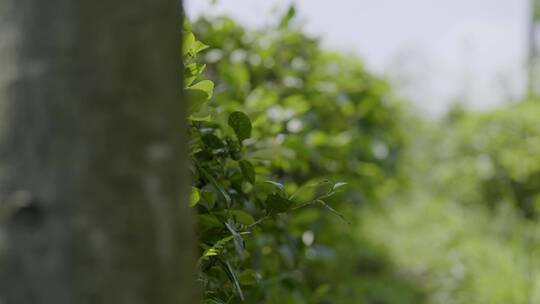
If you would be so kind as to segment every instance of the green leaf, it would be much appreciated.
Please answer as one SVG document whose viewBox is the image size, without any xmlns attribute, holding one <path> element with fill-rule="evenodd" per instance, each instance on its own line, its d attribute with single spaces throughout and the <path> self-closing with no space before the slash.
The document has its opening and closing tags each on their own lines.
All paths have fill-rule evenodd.
<svg viewBox="0 0 540 304">
<path fill-rule="evenodd" d="M 276 194 L 270 194 L 267 198 L 265 202 L 267 210 L 270 214 L 274 215 L 280 213 L 282 213 L 288 211 L 290 207 L 294 205 L 294 202 L 286 198 L 280 196 Z"/>
<path fill-rule="evenodd" d="M 264 181 L 266 182 L 256 183 L 254 186 L 253 190 L 256 197 L 258 199 L 262 201 L 265 201 L 270 194 L 279 194 L 280 196 L 287 197 L 287 193 L 282 185 L 276 182 L 270 181 Z"/>
<path fill-rule="evenodd" d="M 278 193 L 282 196 L 287 196 L 287 194 L 284 186 L 280 183 L 272 181 L 267 181 L 263 182 L 271 186 L 274 190 L 274 191 L 277 190 L 277 194 Z"/>
<path fill-rule="evenodd" d="M 193 33 L 189 32 L 185 33 L 184 32 L 183 51 L 184 56 L 193 56 L 200 52 L 201 51 L 208 48 L 208 46 L 201 42 L 197 40 L 196 39 Z"/>
<path fill-rule="evenodd" d="M 208 111 L 203 111 L 205 110 L 194 113 L 192 113 L 188 118 L 189 120 L 194 121 L 204 121 L 208 122 L 211 121 L 212 116 L 211 115 Z"/>
<path fill-rule="evenodd" d="M 230 235 L 218 241 L 211 247 L 205 250 L 199 259 L 197 263 L 199 265 L 206 261 L 211 257 L 220 255 L 223 250 L 227 244 L 228 243 L 233 240 L 234 236 Z"/>
<path fill-rule="evenodd" d="M 249 161 L 245 160 L 240 160 L 242 161 L 239 161 L 240 168 L 245 179 L 253 185 L 255 182 L 256 177 L 255 176 L 255 170 L 253 166 Z"/>
<path fill-rule="evenodd" d="M 260 279 L 260 275 L 252 269 L 245 269 L 238 277 L 239 281 L 241 285 L 248 286 L 252 286 L 257 284 Z"/>
<path fill-rule="evenodd" d="M 207 103 L 209 99 L 207 93 L 201 90 L 198 90 L 190 89 L 189 88 L 185 90 L 186 97 L 189 103 L 189 112 L 190 114 L 195 113 L 201 110 L 206 103 Z"/>
<path fill-rule="evenodd" d="M 331 289 L 331 287 L 327 284 L 323 284 L 316 288 L 314 294 L 314 298 L 319 300 L 321 299 L 328 294 Z"/>
<path fill-rule="evenodd" d="M 213 134 L 206 134 L 202 136 L 201 139 L 204 143 L 206 145 L 212 149 L 221 149 L 225 147 L 225 146 L 222 140 L 215 135 Z"/>
<path fill-rule="evenodd" d="M 207 80 L 203 80 L 185 89 L 185 92 L 190 105 L 189 109 L 189 113 L 194 113 L 199 111 L 211 98 L 213 94 L 214 85 L 212 81 Z"/>
<path fill-rule="evenodd" d="M 205 304 L 229 304 L 229 302 L 225 302 L 218 298 L 211 297 L 207 299 L 206 299 L 204 303 Z"/>
<path fill-rule="evenodd" d="M 230 210 L 230 212 L 233 216 L 236 221 L 237 222 L 243 225 L 250 225 L 254 223 L 255 221 L 253 217 L 248 213 L 244 211 L 240 210 Z"/>
<path fill-rule="evenodd" d="M 194 207 L 199 201 L 200 199 L 200 193 L 198 188 L 194 187 L 193 186 L 191 191 L 190 198 L 190 207 Z"/>
<path fill-rule="evenodd" d="M 288 9 L 286 13 L 282 18 L 279 25 L 280 28 L 286 28 L 289 26 L 290 22 L 294 17 L 296 14 L 296 10 L 294 5 L 292 4 L 291 4 Z"/>
<path fill-rule="evenodd" d="M 184 56 L 188 55 L 193 47 L 195 43 L 196 40 L 194 34 L 190 32 L 186 32 L 184 33 L 183 48 L 183 52 Z"/>
<path fill-rule="evenodd" d="M 332 192 L 333 188 L 335 184 L 332 182 L 328 180 L 323 180 L 314 185 L 315 189 L 317 195 L 326 195 Z"/>
<path fill-rule="evenodd" d="M 209 48 L 209 46 L 205 44 L 200 41 L 196 41 L 194 47 L 192 49 L 193 54 L 197 54 L 202 51 L 208 48 Z"/>
<path fill-rule="evenodd" d="M 216 202 L 217 198 L 217 194 L 219 191 L 211 184 L 206 184 L 200 191 L 201 196 L 203 200 L 207 203 L 208 210 L 211 210 L 214 206 Z"/>
<path fill-rule="evenodd" d="M 350 222 L 346 220 L 346 218 L 340 213 L 330 206 L 325 202 L 322 200 L 317 200 L 317 202 L 324 206 L 327 209 L 331 212 L 339 217 L 345 222 L 349 224 L 350 224 Z"/>
<path fill-rule="evenodd" d="M 235 288 L 242 302 L 244 301 L 244 296 L 237 276 L 235 272 L 229 262 L 225 262 L 221 260 L 220 259 L 220 264 L 227 275 L 229 279 Z"/>
<path fill-rule="evenodd" d="M 259 149 L 253 152 L 249 153 L 249 157 L 253 159 L 268 160 L 273 160 L 283 158 L 290 158 L 294 157 L 295 153 L 293 150 L 286 148 L 282 146 L 275 146 L 273 147 L 266 148 L 262 149 Z"/>
<path fill-rule="evenodd" d="M 338 189 L 343 187 L 347 185 L 347 183 L 343 182 L 338 182 L 334 184 L 332 191 L 334 191 L 338 190 Z"/>
<path fill-rule="evenodd" d="M 202 80 L 186 88 L 189 90 L 203 91 L 206 95 L 207 100 L 208 100 L 212 97 L 214 88 L 214 84 L 212 81 L 208 80 Z"/>
<path fill-rule="evenodd" d="M 186 87 L 191 85 L 202 73 L 205 70 L 206 66 L 205 64 L 190 63 L 192 64 L 187 64 L 185 68 L 184 79 L 184 84 Z"/>
<path fill-rule="evenodd" d="M 241 258 L 243 258 L 244 250 L 244 243 L 243 239 L 239 233 L 237 232 L 233 222 L 231 221 L 226 223 L 225 224 L 225 225 L 232 235 L 234 240 L 234 244 L 238 254 Z"/>
<path fill-rule="evenodd" d="M 322 180 L 315 183 L 309 183 L 305 184 L 298 189 L 291 197 L 291 199 L 294 198 L 297 200 L 304 201 L 320 199 L 324 199 L 330 197 L 336 193 L 334 192 L 347 184 L 341 182 L 335 183 L 328 180 Z"/>
<path fill-rule="evenodd" d="M 314 199 L 315 200 L 323 200 L 328 198 L 331 197 L 336 194 L 336 191 L 348 184 L 347 183 L 339 182 L 335 183 L 331 181 L 327 180 L 323 180 L 318 183 L 314 185 L 315 195 L 316 195 Z"/>
<path fill-rule="evenodd" d="M 229 126 L 232 127 L 239 141 L 242 141 L 250 137 L 251 137 L 252 125 L 250 120 L 248 116 L 244 113 L 239 111 L 235 111 L 229 115 L 228 122 Z"/>
<path fill-rule="evenodd" d="M 223 223 L 215 216 L 210 214 L 198 214 L 197 217 L 199 232 L 203 233 L 209 230 L 217 228 L 221 228 L 223 227 Z"/>
<path fill-rule="evenodd" d="M 230 197 L 223 187 L 217 182 L 215 178 L 204 169 L 202 167 L 198 167 L 199 171 L 202 173 L 203 177 L 209 181 L 218 191 L 218 192 L 221 196 L 222 199 L 226 201 L 227 206 L 230 206 L 231 202 L 231 198 Z"/>
</svg>

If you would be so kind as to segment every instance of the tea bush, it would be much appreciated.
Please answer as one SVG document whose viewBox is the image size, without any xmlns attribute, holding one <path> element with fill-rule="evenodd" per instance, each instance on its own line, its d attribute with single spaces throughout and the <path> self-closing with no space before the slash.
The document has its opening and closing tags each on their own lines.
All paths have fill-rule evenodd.
<svg viewBox="0 0 540 304">
<path fill-rule="evenodd" d="M 294 26 L 294 11 L 292 7 L 274 27 L 257 31 L 248 30 L 226 17 L 197 20 L 191 29 L 209 48 L 194 40 L 190 32 L 186 33 L 186 79 L 201 78 L 192 83 L 188 81 L 186 90 L 194 106 L 191 117 L 191 148 L 194 181 L 192 203 L 198 212 L 199 236 L 201 240 L 200 280 L 207 303 L 349 303 L 354 297 L 357 303 L 380 301 L 391 303 L 398 297 L 407 303 L 419 303 L 420 295 L 398 276 L 386 262 L 384 254 L 357 235 L 359 206 L 376 203 L 406 182 L 399 174 L 400 151 L 405 142 L 399 127 L 406 116 L 385 81 L 366 71 L 359 59 L 323 50 L 318 40 L 304 34 L 299 27 Z M 192 56 L 200 51 L 198 60 Z"/>
</svg>

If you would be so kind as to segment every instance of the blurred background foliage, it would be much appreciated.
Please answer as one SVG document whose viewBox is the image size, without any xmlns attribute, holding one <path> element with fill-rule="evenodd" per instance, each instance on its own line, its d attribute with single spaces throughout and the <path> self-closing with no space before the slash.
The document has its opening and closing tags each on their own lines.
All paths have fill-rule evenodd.
<svg viewBox="0 0 540 304">
<path fill-rule="evenodd" d="M 470 113 L 456 106 L 443 119 L 432 121 L 409 112 L 407 103 L 396 98 L 387 82 L 366 70 L 358 57 L 325 50 L 316 38 L 306 35 L 294 21 L 294 7 L 290 7 L 274 25 L 258 30 L 245 28 L 228 17 L 201 18 L 186 26 L 186 32 L 204 43 L 188 41 L 193 49 L 184 53 L 188 76 L 187 90 L 193 100 L 204 100 L 204 105 L 192 110 L 190 130 L 194 180 L 192 202 L 199 214 L 199 235 L 201 239 L 200 282 L 209 303 L 540 303 L 539 237 L 537 220 L 540 204 L 540 106 L 537 101 L 525 101 L 485 113 Z M 237 121 L 231 122 L 232 113 L 246 113 Z M 279 211 L 274 203 L 290 204 Z"/>
</svg>

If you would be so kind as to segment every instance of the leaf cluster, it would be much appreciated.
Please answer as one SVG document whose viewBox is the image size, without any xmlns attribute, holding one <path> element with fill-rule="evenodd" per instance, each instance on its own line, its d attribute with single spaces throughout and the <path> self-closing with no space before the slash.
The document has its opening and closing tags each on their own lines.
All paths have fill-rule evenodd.
<svg viewBox="0 0 540 304">
<path fill-rule="evenodd" d="M 197 62 L 197 54 L 205 50 L 207 46 L 195 39 L 194 35 L 186 29 L 184 35 L 185 91 L 190 102 L 189 125 L 190 142 L 189 149 L 192 167 L 193 184 L 190 199 L 190 205 L 197 210 L 198 229 L 201 254 L 198 260 L 199 280 L 203 287 L 205 301 L 209 303 L 226 303 L 246 301 L 246 297 L 254 297 L 250 294 L 246 295 L 245 289 L 257 285 L 263 288 L 262 283 L 267 278 L 264 271 L 253 266 L 255 255 L 260 254 L 263 248 L 257 244 L 256 236 L 267 229 L 275 229 L 278 218 L 310 205 L 318 204 L 339 215 L 325 200 L 333 196 L 345 183 L 333 183 L 323 181 L 327 191 L 314 196 L 308 201 L 303 201 L 288 192 L 285 186 L 278 182 L 268 169 L 268 164 L 255 159 L 250 156 L 256 153 L 256 141 L 252 136 L 253 125 L 248 115 L 241 111 L 226 111 L 218 105 L 212 104 L 213 98 L 214 82 L 204 78 L 205 65 Z"/>
</svg>

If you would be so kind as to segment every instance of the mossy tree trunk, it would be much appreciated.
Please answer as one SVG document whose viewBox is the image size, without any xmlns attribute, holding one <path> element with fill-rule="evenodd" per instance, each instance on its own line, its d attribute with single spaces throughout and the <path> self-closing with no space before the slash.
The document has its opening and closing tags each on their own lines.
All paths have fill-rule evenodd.
<svg viewBox="0 0 540 304">
<path fill-rule="evenodd" d="M 166 0 L 0 0 L 0 191 L 2 232 L 1 289 L 2 303 L 78 304 L 113 303 L 170 303 L 183 304 L 194 303 L 194 267 L 192 223 L 187 205 L 188 189 L 184 119 L 184 102 L 181 97 L 181 2 Z"/>
</svg>

